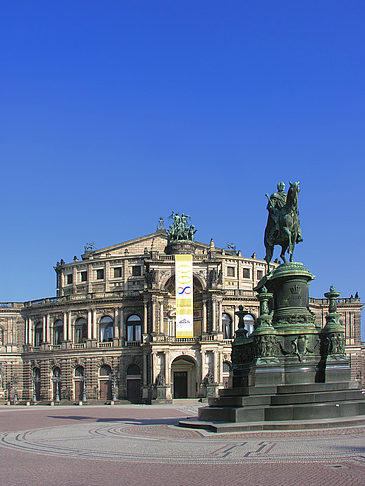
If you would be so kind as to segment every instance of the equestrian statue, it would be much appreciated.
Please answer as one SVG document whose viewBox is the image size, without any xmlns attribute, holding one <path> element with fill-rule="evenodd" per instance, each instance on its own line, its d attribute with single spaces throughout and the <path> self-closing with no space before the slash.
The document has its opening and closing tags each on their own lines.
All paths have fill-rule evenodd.
<svg viewBox="0 0 365 486">
<path fill-rule="evenodd" d="M 295 244 L 303 242 L 298 214 L 298 198 L 300 190 L 299 186 L 299 182 L 290 182 L 290 187 L 288 193 L 285 192 L 285 183 L 279 182 L 277 186 L 278 191 L 274 193 L 270 196 L 266 194 L 268 201 L 267 209 L 269 213 L 264 239 L 266 251 L 265 261 L 269 264 L 272 258 L 275 244 L 281 246 L 282 250 L 280 256 L 285 264 L 286 262 L 285 254 L 286 250 L 290 256 L 290 262 L 293 262 L 293 255 Z"/>
</svg>

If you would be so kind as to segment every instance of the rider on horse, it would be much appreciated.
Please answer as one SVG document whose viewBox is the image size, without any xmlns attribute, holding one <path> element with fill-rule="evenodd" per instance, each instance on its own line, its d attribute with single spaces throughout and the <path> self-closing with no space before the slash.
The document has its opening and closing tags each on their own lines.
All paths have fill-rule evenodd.
<svg viewBox="0 0 365 486">
<path fill-rule="evenodd" d="M 267 252 L 265 259 L 269 264 L 272 257 L 274 245 L 278 245 L 282 246 L 282 250 L 281 257 L 285 263 L 285 252 L 289 247 L 290 261 L 292 261 L 292 255 L 295 244 L 303 241 L 301 234 L 301 230 L 298 215 L 297 201 L 299 190 L 299 183 L 291 183 L 288 195 L 284 190 L 286 185 L 280 181 L 277 186 L 278 192 L 272 194 L 270 197 L 266 194 L 268 201 L 267 209 L 269 213 L 268 220 L 265 232 L 265 244 Z"/>
<path fill-rule="evenodd" d="M 278 192 L 273 193 L 270 197 L 266 194 L 268 201 L 267 209 L 269 212 L 267 226 L 267 231 L 266 235 L 267 237 L 267 241 L 274 245 L 280 233 L 280 227 L 279 223 L 281 210 L 285 206 L 287 198 L 287 193 L 283 190 L 285 190 L 285 183 L 280 181 L 277 185 Z M 297 239 L 296 243 L 303 241 L 301 234 L 301 229 L 298 223 L 298 232 Z"/>
</svg>

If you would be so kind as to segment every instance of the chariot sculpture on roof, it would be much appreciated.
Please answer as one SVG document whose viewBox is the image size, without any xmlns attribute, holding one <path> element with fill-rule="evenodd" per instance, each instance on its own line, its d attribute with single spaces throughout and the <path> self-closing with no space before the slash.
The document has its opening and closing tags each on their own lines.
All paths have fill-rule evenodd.
<svg viewBox="0 0 365 486">
<path fill-rule="evenodd" d="M 194 225 L 190 225 L 188 220 L 192 220 L 190 216 L 183 213 L 180 215 L 173 211 L 169 219 L 173 219 L 173 223 L 169 226 L 168 233 L 168 241 L 188 240 L 193 241 L 196 231 Z"/>
</svg>

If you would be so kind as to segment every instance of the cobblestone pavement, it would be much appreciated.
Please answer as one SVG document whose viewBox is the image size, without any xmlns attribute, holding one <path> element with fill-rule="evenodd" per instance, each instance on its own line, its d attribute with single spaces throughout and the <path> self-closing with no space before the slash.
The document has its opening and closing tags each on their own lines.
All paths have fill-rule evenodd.
<svg viewBox="0 0 365 486">
<path fill-rule="evenodd" d="M 210 485 L 292 485 L 365 485 L 365 426 L 320 430 L 216 434 L 198 430 L 180 428 L 176 425 L 179 419 L 197 415 L 198 405 L 192 404 L 183 405 L 91 407 L 0 407 L 0 486 L 43 485 L 135 485 L 143 484 Z"/>
</svg>

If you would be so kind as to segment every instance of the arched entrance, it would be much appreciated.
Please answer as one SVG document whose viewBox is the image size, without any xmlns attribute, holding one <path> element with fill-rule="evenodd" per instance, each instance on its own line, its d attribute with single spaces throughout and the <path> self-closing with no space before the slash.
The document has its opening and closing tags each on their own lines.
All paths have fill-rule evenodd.
<svg viewBox="0 0 365 486">
<path fill-rule="evenodd" d="M 183 355 L 178 357 L 172 362 L 171 369 L 171 382 L 173 386 L 173 399 L 190 398 L 195 398 L 197 390 L 196 368 L 197 368 L 195 360 L 189 356 Z"/>
</svg>

